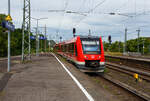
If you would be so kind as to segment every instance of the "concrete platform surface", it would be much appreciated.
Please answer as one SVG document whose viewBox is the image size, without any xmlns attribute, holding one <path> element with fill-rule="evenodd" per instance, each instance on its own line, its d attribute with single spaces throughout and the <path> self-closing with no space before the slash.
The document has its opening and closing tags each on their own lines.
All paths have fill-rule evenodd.
<svg viewBox="0 0 150 101">
<path fill-rule="evenodd" d="M 28 69 L 23 69 L 23 71 L 16 73 L 11 77 L 1 96 L 0 101 L 88 101 L 87 97 L 84 94 L 81 90 L 67 73 L 58 61 L 52 56 L 49 57 L 38 57 L 40 58 L 34 57 L 34 58 L 32 63 L 28 63 L 27 65 L 23 65 L 23 66 Z M 22 68 L 22 65 L 20 64 L 15 66 L 17 67 L 15 68 Z"/>
</svg>

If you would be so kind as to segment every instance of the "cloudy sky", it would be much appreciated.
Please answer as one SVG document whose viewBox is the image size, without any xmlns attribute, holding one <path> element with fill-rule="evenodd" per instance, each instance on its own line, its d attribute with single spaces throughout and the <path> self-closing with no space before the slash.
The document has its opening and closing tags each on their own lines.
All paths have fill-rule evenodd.
<svg viewBox="0 0 150 101">
<path fill-rule="evenodd" d="M 128 39 L 138 38 L 137 37 L 137 29 L 140 28 L 141 30 L 140 36 L 144 36 L 149 37 L 150 35 L 150 4 L 150 0 L 31 0 L 31 16 L 35 18 L 47 18 L 49 19 L 41 20 L 39 22 L 39 26 L 42 27 L 47 26 L 47 35 L 51 38 L 56 40 L 59 38 L 58 37 L 62 36 L 64 41 L 65 40 L 70 39 L 72 36 L 72 29 L 74 26 L 77 30 L 77 34 L 80 35 L 88 35 L 88 31 L 90 28 L 92 35 L 100 36 L 104 36 L 104 40 L 107 41 L 108 34 L 109 35 L 111 35 L 113 41 L 124 41 L 124 32 L 125 28 L 128 28 Z M 14 23 L 17 28 L 21 27 L 23 16 L 22 18 L 23 13 L 22 8 L 23 10 L 23 0 L 11 0 L 11 14 Z M 0 7 L 0 13 L 8 14 L 7 13 L 7 0 L 1 0 Z M 48 10 L 63 10 L 67 11 L 78 12 L 78 14 L 73 13 L 57 12 L 48 12 Z M 32 32 L 35 32 L 36 22 L 35 20 L 31 20 Z M 43 33 L 44 29 L 40 27 L 40 31 Z M 116 15 L 111 15 L 108 13 L 116 13 Z"/>
</svg>

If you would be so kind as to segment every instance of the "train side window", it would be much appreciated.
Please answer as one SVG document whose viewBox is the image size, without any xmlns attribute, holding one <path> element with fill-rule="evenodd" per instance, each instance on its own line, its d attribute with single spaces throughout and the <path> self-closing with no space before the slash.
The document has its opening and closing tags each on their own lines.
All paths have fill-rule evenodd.
<svg viewBox="0 0 150 101">
<path fill-rule="evenodd" d="M 65 51 L 65 45 L 61 46 L 64 48 L 62 49 L 64 53 Z"/>
<path fill-rule="evenodd" d="M 73 55 L 74 51 L 74 44 L 72 42 L 71 47 L 71 52 Z"/>
<path fill-rule="evenodd" d="M 75 54 L 77 57 L 77 46 L 75 44 Z"/>
<path fill-rule="evenodd" d="M 71 44 L 72 48 L 71 46 L 72 49 L 71 50 L 73 56 L 74 52 L 74 43 Z"/>
<path fill-rule="evenodd" d="M 69 52 L 69 44 L 67 44 L 67 52 Z"/>
<path fill-rule="evenodd" d="M 68 43 L 68 52 L 73 55 L 74 53 L 74 43 L 70 43 L 69 45 Z"/>
<path fill-rule="evenodd" d="M 67 45 L 63 46 L 65 47 L 65 52 L 67 52 Z"/>
<path fill-rule="evenodd" d="M 62 52 L 64 52 L 64 45 L 60 46 L 62 47 Z"/>
</svg>

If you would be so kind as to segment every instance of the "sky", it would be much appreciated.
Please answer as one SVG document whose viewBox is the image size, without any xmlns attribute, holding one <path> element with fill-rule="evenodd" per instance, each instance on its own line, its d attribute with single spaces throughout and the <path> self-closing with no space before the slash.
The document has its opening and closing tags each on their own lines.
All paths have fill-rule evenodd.
<svg viewBox="0 0 150 101">
<path fill-rule="evenodd" d="M 113 36 L 112 37 L 112 41 L 124 41 L 124 37 L 125 29 L 126 27 L 128 29 L 128 33 L 127 38 L 129 39 L 133 39 L 137 38 L 137 31 L 135 31 L 139 29 L 141 30 L 140 35 L 142 37 L 150 37 L 150 27 L 149 29 L 150 23 L 150 0 L 31 0 L 31 17 L 36 18 L 47 18 L 49 19 L 44 19 L 39 21 L 39 26 L 42 28 L 39 28 L 40 32 L 44 34 L 44 29 L 41 27 L 47 26 L 47 34 L 48 38 L 53 39 L 58 41 L 60 36 L 65 40 L 72 38 L 72 28 L 76 28 L 77 35 L 88 35 L 89 31 L 89 29 L 91 30 L 91 34 L 95 36 L 103 36 L 103 41 L 107 41 L 109 35 Z M 23 0 L 10 0 L 11 2 L 11 15 L 13 19 L 13 23 L 15 24 L 16 28 L 21 28 L 23 19 Z M 0 7 L 0 13 L 5 14 L 7 14 L 7 8 L 8 10 L 7 4 L 7 0 L 1 0 Z M 34 34 L 35 32 L 34 26 L 35 28 L 36 26 L 36 20 L 32 19 L 31 22 L 31 30 Z M 48 12 L 48 10 L 64 10 L 65 12 Z M 67 11 L 78 12 L 76 13 L 65 13 Z M 110 13 L 115 13 L 115 15 L 110 15 Z"/>
</svg>

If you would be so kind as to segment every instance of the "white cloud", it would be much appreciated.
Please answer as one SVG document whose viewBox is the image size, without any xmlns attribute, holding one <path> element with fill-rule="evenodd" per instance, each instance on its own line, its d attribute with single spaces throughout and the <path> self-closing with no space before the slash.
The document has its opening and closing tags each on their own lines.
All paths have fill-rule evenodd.
<svg viewBox="0 0 150 101">
<path fill-rule="evenodd" d="M 87 17 L 81 16 L 83 15 L 71 14 L 66 14 L 58 12 L 56 13 L 48 12 L 48 10 L 64 10 L 64 9 L 77 12 L 85 12 L 89 11 L 94 8 L 98 4 L 104 0 L 31 0 L 31 8 L 32 12 L 31 13 L 32 17 L 39 18 L 48 17 L 48 19 L 39 21 L 39 26 L 45 26 L 45 24 L 49 27 L 48 32 L 49 34 L 53 33 L 52 35 L 56 36 L 56 32 L 59 28 L 59 30 L 61 34 L 60 36 L 62 36 L 67 39 L 72 37 L 72 28 L 75 27 L 77 28 L 77 32 L 83 34 L 87 34 L 89 29 L 95 34 L 93 35 L 101 35 L 103 36 L 112 35 L 113 39 L 115 40 L 119 40 L 121 35 L 121 39 L 123 40 L 122 32 L 124 32 L 125 27 L 128 27 L 129 31 L 134 31 L 141 26 L 149 26 L 150 24 L 149 18 L 150 16 L 150 1 L 148 0 L 107 0 L 98 7 L 94 9 L 94 11 L 90 13 Z M 11 0 L 11 14 L 14 22 L 17 27 L 21 27 L 23 11 L 22 12 L 23 4 L 23 0 Z M 4 13 L 7 14 L 7 0 L 3 0 L 0 4 L 0 13 Z M 146 36 L 148 36 L 149 31 L 150 31 L 148 27 L 141 27 L 142 31 L 141 35 Z M 123 15 L 129 14 L 134 17 L 134 13 L 138 15 L 140 13 L 143 12 L 140 16 L 129 18 Z M 36 21 L 32 19 L 32 27 L 36 27 Z M 113 12 L 121 14 L 122 15 L 111 15 L 107 14 L 110 13 Z M 136 37 L 134 34 L 131 38 L 134 36 Z"/>
</svg>

